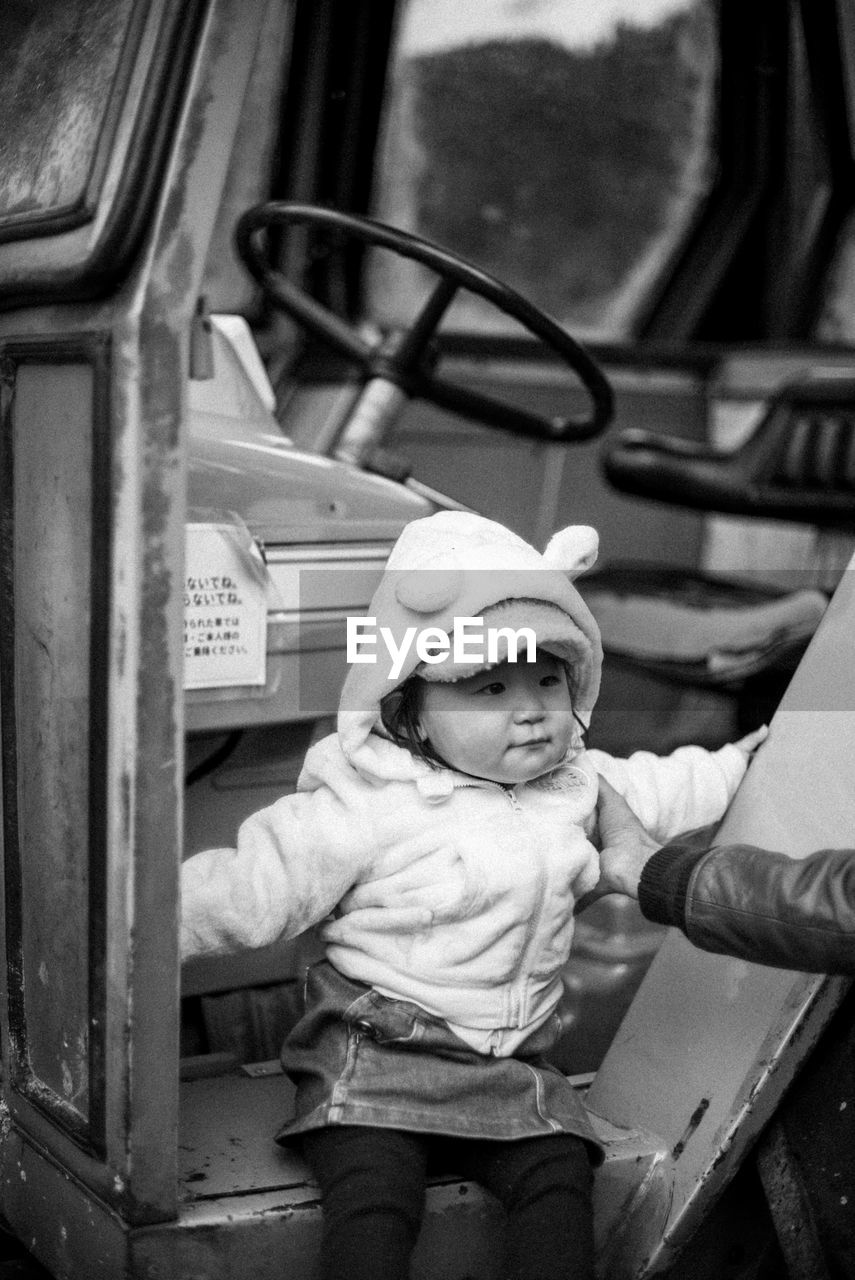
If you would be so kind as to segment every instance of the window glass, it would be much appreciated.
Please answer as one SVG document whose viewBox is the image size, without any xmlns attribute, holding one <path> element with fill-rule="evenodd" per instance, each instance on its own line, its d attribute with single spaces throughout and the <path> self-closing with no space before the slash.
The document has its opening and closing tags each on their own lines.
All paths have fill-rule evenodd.
<svg viewBox="0 0 855 1280">
<path fill-rule="evenodd" d="M 466 0 L 408 0 L 402 10 L 390 80 L 390 100 L 375 194 L 376 216 L 441 243 L 501 278 L 581 335 L 614 339 L 632 333 L 633 320 L 695 213 L 712 177 L 712 133 L 717 64 L 714 0 Z M 412 294 L 422 269 L 383 254 L 368 273 L 371 318 L 394 325 L 413 314 Z M 468 295 L 460 295 L 448 326 L 484 330 L 513 324 Z"/>
<path fill-rule="evenodd" d="M 0 85 L 0 118 L 5 123 L 0 135 L 0 229 L 48 217 L 77 212 L 83 217 L 93 212 L 86 205 L 87 186 L 92 178 L 133 0 L 20 0 L 4 5 L 0 28 L 4 52 L 4 69 Z"/>
</svg>

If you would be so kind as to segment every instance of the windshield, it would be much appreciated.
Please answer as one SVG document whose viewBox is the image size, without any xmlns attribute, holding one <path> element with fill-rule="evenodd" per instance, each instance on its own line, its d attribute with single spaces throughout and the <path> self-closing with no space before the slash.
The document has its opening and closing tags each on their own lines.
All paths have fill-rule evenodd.
<svg viewBox="0 0 855 1280">
<path fill-rule="evenodd" d="M 581 335 L 610 339 L 631 335 L 635 318 L 709 188 L 712 175 L 712 127 L 717 65 L 715 16 L 711 0 L 467 0 L 410 0 L 403 6 L 392 63 L 389 101 L 373 208 L 377 217 L 440 242 L 501 278 Z M 370 318 L 393 325 L 409 314 L 420 267 L 381 256 L 369 275 Z M 484 304 L 464 294 L 451 312 L 450 326 L 470 330 L 497 329 L 513 324 Z"/>
</svg>

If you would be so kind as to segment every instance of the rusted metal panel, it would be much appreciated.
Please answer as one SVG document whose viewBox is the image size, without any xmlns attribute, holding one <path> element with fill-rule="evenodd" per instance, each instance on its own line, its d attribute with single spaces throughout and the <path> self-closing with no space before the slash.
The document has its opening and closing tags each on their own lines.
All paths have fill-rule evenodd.
<svg viewBox="0 0 855 1280">
<path fill-rule="evenodd" d="M 53 1160 L 48 1159 L 20 1133 L 7 1128 L 0 1149 L 0 1194 L 5 1218 L 14 1225 L 23 1244 L 43 1261 L 56 1280 L 122 1280 L 128 1273 L 128 1237 L 126 1227 L 117 1215 Z"/>
<path fill-rule="evenodd" d="M 278 1280 L 315 1280 L 320 1239 L 320 1206 L 316 1187 L 306 1186 L 296 1189 L 205 1201 L 183 1208 L 178 1223 L 137 1229 L 131 1236 L 133 1277 L 137 1280 Z M 499 1206 L 471 1183 L 451 1182 L 428 1188 L 425 1222 L 412 1263 L 412 1280 L 500 1280 L 502 1273 L 503 1227 Z"/>
<path fill-rule="evenodd" d="M 4 823 L 7 953 L 16 957 L 9 974 L 10 1083 L 88 1148 L 103 1147 L 103 974 L 105 875 L 103 761 L 106 694 L 102 660 L 107 608 L 109 473 L 104 406 L 106 346 L 94 339 L 56 339 L 4 346 L 10 389 L 9 411 L 3 419 L 2 516 L 5 532 L 2 570 Z"/>
<path fill-rule="evenodd" d="M 118 832 L 134 870 L 127 884 L 133 908 L 126 952 L 134 991 L 132 1043 L 119 1051 L 130 1065 L 125 1115 L 116 1115 L 117 1129 L 128 1123 L 128 1218 L 136 1222 L 172 1216 L 176 1210 L 176 1168 L 178 1021 L 177 874 L 181 832 L 183 709 L 182 580 L 185 510 L 185 443 L 189 332 L 208 246 L 266 3 L 224 0 L 210 5 L 151 241 L 150 253 L 140 269 L 138 293 L 129 299 L 115 344 L 125 370 L 117 386 L 116 420 L 123 425 L 116 456 L 122 475 L 119 510 L 126 501 L 128 521 L 114 569 L 116 604 L 113 617 L 114 739 L 129 745 L 121 762 L 113 756 L 114 784 L 127 805 Z M 111 933 L 111 948 L 121 945 Z"/>
<path fill-rule="evenodd" d="M 1 1212 L 56 1275 L 124 1275 L 128 1227 L 176 1217 L 176 1163 L 178 1032 L 177 871 L 181 826 L 183 707 L 181 634 L 188 331 L 266 0 L 214 0 L 191 8 L 205 23 L 187 28 L 195 42 L 173 71 L 170 93 L 183 112 L 154 115 L 170 135 L 157 207 L 144 227 L 145 244 L 121 293 L 100 302 L 6 312 L 0 319 L 0 343 L 78 343 L 59 373 L 24 379 L 15 430 L 24 442 L 18 509 L 3 526 L 3 560 L 32 608 L 18 619 L 32 634 L 17 645 L 40 712 L 23 725 L 28 763 L 38 759 L 40 736 L 49 731 L 48 751 L 23 788 L 26 855 L 19 860 L 9 834 L 22 790 L 11 761 L 24 760 L 16 740 L 4 763 L 6 944 L 17 959 L 2 982 L 13 1009 L 17 1000 L 33 1054 L 17 1053 L 14 1036 L 3 1035 L 13 1107 L 0 1134 Z M 153 46 L 178 11 L 156 2 L 146 8 L 145 55 L 132 75 L 147 76 Z M 6 733 L 20 724 L 9 674 L 0 692 Z M 47 1081 L 48 1099 L 14 1073 L 25 1060 Z M 123 118 L 116 134 L 119 149 L 146 144 Z M 14 672 L 15 626 L 3 632 L 3 668 Z M 86 344 L 103 343 L 110 357 L 88 373 Z M 39 484 L 38 471 L 52 459 L 57 476 L 52 495 Z M 63 691 L 63 714 L 55 724 L 46 711 L 58 688 Z M 65 528 L 50 519 L 51 502 L 70 511 Z M 112 1244 L 102 1270 L 99 1253 L 105 1230 Z M 43 259 L 21 250 L 21 271 Z M 120 179 L 108 166 L 105 191 Z M 57 435 L 64 423 L 74 429 L 68 439 Z"/>
</svg>

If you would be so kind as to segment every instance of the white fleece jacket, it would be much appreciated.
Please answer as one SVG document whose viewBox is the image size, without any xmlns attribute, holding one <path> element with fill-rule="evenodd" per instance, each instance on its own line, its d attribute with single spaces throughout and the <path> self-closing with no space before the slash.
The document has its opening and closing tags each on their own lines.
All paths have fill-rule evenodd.
<svg viewBox="0 0 855 1280">
<path fill-rule="evenodd" d="M 560 972 L 570 953 L 574 901 L 598 882 L 598 854 L 591 841 L 599 770 L 628 800 L 646 826 L 661 841 L 721 817 L 746 768 L 745 754 L 731 745 L 713 754 L 689 746 L 664 759 L 640 752 L 625 762 L 585 749 L 576 733 L 561 766 L 539 779 L 511 788 L 429 765 L 382 735 L 380 701 L 412 673 L 430 680 L 455 680 L 480 668 L 457 660 L 421 669 L 412 647 L 405 666 L 393 675 L 388 661 L 352 664 L 341 695 L 337 732 L 309 750 L 295 795 L 287 796 L 242 824 L 236 849 L 208 850 L 184 863 L 182 945 L 185 957 L 260 947 L 321 923 L 328 956 L 340 971 L 390 997 L 413 1001 L 448 1024 L 478 1051 L 507 1056 L 552 1014 L 562 992 Z M 542 554 L 504 526 L 467 512 L 441 512 L 407 524 L 393 550 L 368 611 L 400 643 L 409 629 L 432 628 L 448 636 L 457 617 L 476 617 L 534 628 L 538 646 L 562 659 L 573 673 L 573 709 L 586 722 L 597 699 L 602 653 L 598 626 L 572 581 L 597 559 L 597 534 L 588 526 L 571 526 L 554 535 Z"/>
<path fill-rule="evenodd" d="M 731 744 L 714 753 L 687 746 L 664 758 L 641 752 L 621 761 L 596 750 L 573 753 L 550 775 L 512 788 L 429 766 L 383 737 L 371 734 L 358 769 L 343 752 L 338 734 L 324 739 L 309 751 L 296 791 L 250 817 L 240 828 L 236 849 L 213 849 L 192 857 L 182 866 L 182 951 L 185 958 L 264 946 L 320 923 L 328 957 L 342 973 L 391 997 L 412 1001 L 445 1020 L 460 1037 L 481 1052 L 507 1056 L 554 1012 L 562 991 L 560 972 L 571 951 L 574 901 L 598 882 L 598 853 L 591 841 L 599 772 L 621 792 L 659 841 L 721 818 L 748 763 L 743 752 Z"/>
</svg>

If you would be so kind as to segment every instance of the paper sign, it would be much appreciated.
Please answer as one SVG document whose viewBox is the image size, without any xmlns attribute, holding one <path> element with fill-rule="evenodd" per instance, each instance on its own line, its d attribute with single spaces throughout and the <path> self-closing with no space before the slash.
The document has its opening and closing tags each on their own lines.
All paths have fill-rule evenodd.
<svg viewBox="0 0 855 1280">
<path fill-rule="evenodd" d="M 266 678 L 267 570 L 258 547 L 247 530 L 238 525 L 206 523 L 187 525 L 184 606 L 184 685 L 187 690 L 264 685 Z"/>
</svg>

